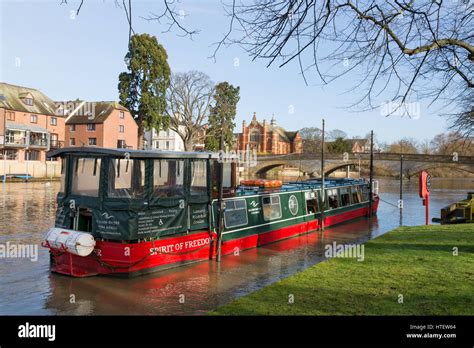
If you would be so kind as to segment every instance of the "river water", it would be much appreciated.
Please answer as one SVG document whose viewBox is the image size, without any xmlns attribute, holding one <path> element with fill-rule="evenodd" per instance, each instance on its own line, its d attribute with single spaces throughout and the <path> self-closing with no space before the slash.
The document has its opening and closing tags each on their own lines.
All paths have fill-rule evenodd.
<svg viewBox="0 0 474 348">
<path fill-rule="evenodd" d="M 380 202 L 378 216 L 370 220 L 364 218 L 327 229 L 324 233 L 315 232 L 255 249 L 244 251 L 237 255 L 224 256 L 220 264 L 213 261 L 198 263 L 145 276 L 129 279 L 98 277 L 80 279 L 54 274 L 49 271 L 49 255 L 47 250 L 39 245 L 38 260 L 21 258 L 0 258 L 0 315 L 125 315 L 129 314 L 162 315 L 202 314 L 324 260 L 324 246 L 328 243 L 359 243 L 378 236 L 399 226 L 401 221 L 399 210 L 396 206 L 399 196 L 399 182 L 394 180 L 380 179 L 380 196 L 385 201 Z M 0 184 L 0 244 L 12 243 L 40 245 L 45 231 L 53 225 L 56 206 L 55 199 L 59 186 L 58 182 L 48 183 L 14 183 Z M 432 179 L 430 217 L 439 217 L 440 209 L 448 204 L 465 198 L 467 191 L 474 191 L 474 179 Z M 404 183 L 404 206 L 402 220 L 403 225 L 419 225 L 425 223 L 425 211 L 417 191 L 417 180 Z"/>
</svg>

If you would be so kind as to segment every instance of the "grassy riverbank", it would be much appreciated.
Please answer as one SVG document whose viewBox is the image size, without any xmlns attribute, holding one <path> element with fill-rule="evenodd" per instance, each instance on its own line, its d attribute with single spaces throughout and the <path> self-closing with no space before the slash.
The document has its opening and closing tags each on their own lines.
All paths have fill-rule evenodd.
<svg viewBox="0 0 474 348">
<path fill-rule="evenodd" d="M 474 315 L 474 224 L 460 225 L 401 227 L 365 244 L 365 260 L 360 262 L 353 258 L 335 258 L 318 264 L 308 269 L 219 308 L 211 314 L 230 315 Z M 458 249 L 458 256 L 453 255 L 453 248 Z M 402 295 L 404 303 L 399 303 Z"/>
</svg>

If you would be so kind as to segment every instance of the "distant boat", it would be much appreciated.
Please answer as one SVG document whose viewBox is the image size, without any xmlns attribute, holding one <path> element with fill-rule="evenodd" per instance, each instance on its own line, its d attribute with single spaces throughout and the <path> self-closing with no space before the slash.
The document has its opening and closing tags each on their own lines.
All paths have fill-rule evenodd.
<svg viewBox="0 0 474 348">
<path fill-rule="evenodd" d="M 468 192 L 467 199 L 451 204 L 441 209 L 441 218 L 433 218 L 432 221 L 437 222 L 443 224 L 468 223 L 474 223 L 474 192 Z"/>
<path fill-rule="evenodd" d="M 34 177 L 30 176 L 32 175 L 26 174 L 7 174 L 5 175 L 1 175 L 0 177 L 0 181 L 3 181 L 5 178 L 6 176 L 6 179 L 12 178 L 19 179 L 28 180 Z"/>
</svg>

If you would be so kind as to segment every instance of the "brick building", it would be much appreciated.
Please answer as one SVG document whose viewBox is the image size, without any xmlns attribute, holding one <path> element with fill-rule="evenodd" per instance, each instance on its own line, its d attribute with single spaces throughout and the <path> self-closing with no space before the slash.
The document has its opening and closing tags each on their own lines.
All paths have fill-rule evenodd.
<svg viewBox="0 0 474 348">
<path fill-rule="evenodd" d="M 248 145 L 251 150 L 255 150 L 260 153 L 277 154 L 302 153 L 303 148 L 302 144 L 302 140 L 298 131 L 288 131 L 277 125 L 275 118 L 273 116 L 270 124 L 265 120 L 261 123 L 257 120 L 255 112 L 253 118 L 248 126 L 244 120 L 242 126 L 242 133 L 236 134 L 237 141 L 236 146 L 238 150 L 246 150 Z"/>
<path fill-rule="evenodd" d="M 0 83 L 0 159 L 5 159 L 12 162 L 20 162 L 29 161 L 44 162 L 46 159 L 46 152 L 52 149 L 63 146 L 65 137 L 65 117 L 56 113 L 56 103 L 40 91 L 36 89 L 4 83 Z"/>
<path fill-rule="evenodd" d="M 116 102 L 86 102 L 77 100 L 73 102 L 62 102 L 61 113 L 67 116 L 66 121 L 66 133 L 65 140 L 66 146 L 94 146 L 112 148 L 122 148 L 137 149 L 138 141 L 138 126 L 128 110 L 128 109 Z"/>
</svg>

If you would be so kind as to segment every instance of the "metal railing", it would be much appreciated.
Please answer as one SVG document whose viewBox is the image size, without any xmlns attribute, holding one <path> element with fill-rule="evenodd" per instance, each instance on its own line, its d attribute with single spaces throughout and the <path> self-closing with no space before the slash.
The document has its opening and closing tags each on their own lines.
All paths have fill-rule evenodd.
<svg viewBox="0 0 474 348">
<path fill-rule="evenodd" d="M 64 146 L 64 141 L 55 140 L 51 140 L 50 143 L 50 148 L 63 148 Z"/>
<path fill-rule="evenodd" d="M 26 137 L 16 137 L 8 135 L 6 135 L 4 144 L 6 145 L 17 146 L 26 146 Z"/>
</svg>

